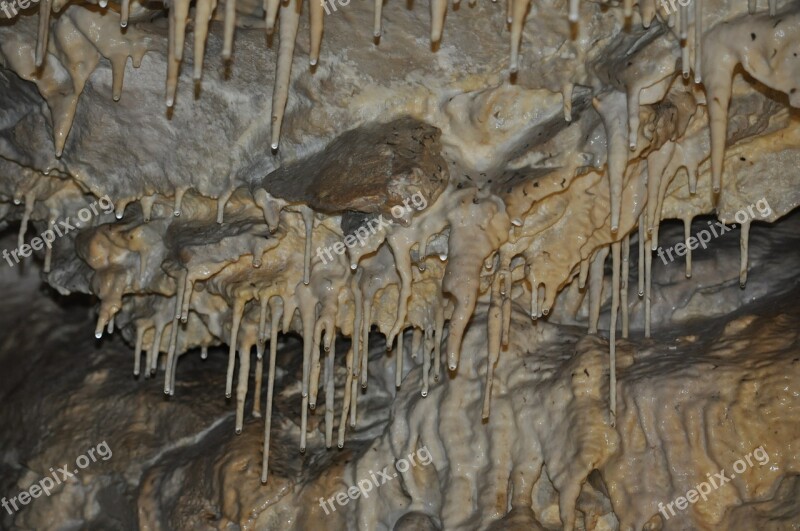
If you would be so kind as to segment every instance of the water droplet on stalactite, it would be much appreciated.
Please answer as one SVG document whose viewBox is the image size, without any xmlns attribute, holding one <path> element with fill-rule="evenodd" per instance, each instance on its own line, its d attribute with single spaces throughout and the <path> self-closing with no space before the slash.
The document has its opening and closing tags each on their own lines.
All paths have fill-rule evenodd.
<svg viewBox="0 0 800 531">
<path fill-rule="evenodd" d="M 208 347 L 206 346 L 202 346 L 201 349 L 201 358 L 202 360 L 206 360 L 208 357 Z"/>
<path fill-rule="evenodd" d="M 276 71 L 276 77 L 273 92 L 271 116 L 272 121 L 271 136 L 271 148 L 277 151 L 279 143 L 282 123 L 288 98 L 291 73 L 292 61 L 297 33 L 299 25 L 300 11 L 297 4 L 298 0 L 289 0 L 288 4 L 280 7 L 281 11 L 281 22 L 279 30 L 279 47 Z"/>
<path fill-rule="evenodd" d="M 184 195 L 187 190 L 187 187 L 179 187 L 175 189 L 175 194 L 173 210 L 173 215 L 178 218 L 181 214 L 181 210 L 182 200 Z"/>
<path fill-rule="evenodd" d="M 579 8 L 580 0 L 569 0 L 569 18 L 568 16 L 569 21 L 573 23 L 577 23 L 579 19 Z"/>
<path fill-rule="evenodd" d="M 374 9 L 373 32 L 373 37 L 377 39 L 381 37 L 382 31 L 382 8 L 383 0 L 374 0 Z"/>
<path fill-rule="evenodd" d="M 129 15 L 130 7 L 130 0 L 122 0 L 120 4 L 120 28 L 126 28 L 128 24 Z"/>
</svg>

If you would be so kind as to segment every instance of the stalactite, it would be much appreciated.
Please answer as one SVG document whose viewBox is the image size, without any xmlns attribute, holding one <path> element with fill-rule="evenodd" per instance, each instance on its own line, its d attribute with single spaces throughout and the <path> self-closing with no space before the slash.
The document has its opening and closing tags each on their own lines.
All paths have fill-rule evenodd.
<svg viewBox="0 0 800 531">
<path fill-rule="evenodd" d="M 447 8 L 447 0 L 431 0 L 430 6 L 431 6 L 431 43 L 437 43 L 441 40 L 445 16 Z"/>
<path fill-rule="evenodd" d="M 332 444 L 333 432 L 334 408 L 334 375 L 335 339 L 327 351 L 325 360 L 324 377 L 325 401 L 325 440 L 327 448 L 331 448 Z"/>
<path fill-rule="evenodd" d="M 396 345 L 395 354 L 396 358 L 395 377 L 395 387 L 399 389 L 401 387 L 403 368 L 404 348 L 403 341 L 404 331 L 402 330 L 397 334 L 396 341 Z"/>
<path fill-rule="evenodd" d="M 691 278 L 692 274 L 692 248 L 689 244 L 689 240 L 691 236 L 692 217 L 690 216 L 685 218 L 684 219 L 684 238 L 686 247 L 685 264 L 686 270 L 685 274 L 686 278 Z"/>
<path fill-rule="evenodd" d="M 610 362 L 610 381 L 609 385 L 610 393 L 610 407 L 611 425 L 614 426 L 616 421 L 616 339 L 617 319 L 620 301 L 620 242 L 616 241 L 611 244 L 612 260 L 612 298 L 610 322 L 609 336 Z"/>
<path fill-rule="evenodd" d="M 232 315 L 232 322 L 230 334 L 228 363 L 227 368 L 226 386 L 225 395 L 229 399 L 232 395 L 232 388 L 233 376 L 235 365 L 235 359 L 237 344 L 237 337 L 239 328 L 244 310 L 246 300 L 240 296 L 235 296 Z"/>
<path fill-rule="evenodd" d="M 232 56 L 234 32 L 235 32 L 236 16 L 236 0 L 226 0 L 225 3 L 224 30 L 222 55 L 223 60 L 228 61 Z"/>
<path fill-rule="evenodd" d="M 138 377 L 140 373 L 141 355 L 143 338 L 144 336 L 145 328 L 140 325 L 136 325 L 136 335 L 134 353 L 134 365 L 133 374 Z"/>
<path fill-rule="evenodd" d="M 240 434 L 242 430 L 244 418 L 244 411 L 245 403 L 248 387 L 251 351 L 251 345 L 240 345 L 239 352 L 239 365 L 238 382 L 236 392 L 236 406 L 235 429 L 235 434 Z"/>
<path fill-rule="evenodd" d="M 39 19 L 38 34 L 35 55 L 35 64 L 38 69 L 43 65 L 45 57 L 47 53 L 48 39 L 50 28 L 51 0 L 40 0 L 39 13 Z"/>
<path fill-rule="evenodd" d="M 310 29 L 310 53 L 309 62 L 312 67 L 317 64 L 319 57 L 324 25 L 324 12 L 322 2 L 318 1 L 310 0 L 309 3 Z"/>
<path fill-rule="evenodd" d="M 299 25 L 300 13 L 300 0 L 289 0 L 288 4 L 281 8 L 281 19 L 279 33 L 279 51 L 276 70 L 276 78 L 272 101 L 272 112 L 271 147 L 274 151 L 278 149 L 283 118 L 288 98 L 292 63 L 296 38 Z M 277 0 L 270 0 L 278 4 Z M 268 10 L 268 20 L 270 12 Z M 268 21 L 268 29 L 270 25 Z"/>
<path fill-rule="evenodd" d="M 522 35 L 522 31 L 528 6 L 530 0 L 509 0 L 510 5 L 512 5 L 511 18 L 511 50 L 510 69 L 511 73 L 517 72 L 519 67 L 519 51 Z"/>
<path fill-rule="evenodd" d="M 602 292 L 604 273 L 604 265 L 609 252 L 609 247 L 603 247 L 597 251 L 592 261 L 589 279 L 589 323 L 588 334 L 596 334 L 598 330 L 598 324 L 602 300 Z"/>
<path fill-rule="evenodd" d="M 749 234 L 751 223 L 750 219 L 746 222 L 741 224 L 740 229 L 740 264 L 739 283 L 741 288 L 744 289 L 747 281 L 748 267 L 748 253 Z"/>
<path fill-rule="evenodd" d="M 644 273 L 645 269 L 645 213 L 643 212 L 639 215 L 638 224 L 638 293 L 639 297 L 643 297 L 645 290 L 645 277 Z"/>
<path fill-rule="evenodd" d="M 373 36 L 377 39 L 381 37 L 382 33 L 382 10 L 383 0 L 374 0 L 374 11 L 373 32 Z"/>
<path fill-rule="evenodd" d="M 622 338 L 628 338 L 629 332 L 628 288 L 630 267 L 630 235 L 628 234 L 623 238 L 622 243 L 621 285 L 620 292 L 620 300 L 622 315 L 621 319 L 622 323 Z"/>
<path fill-rule="evenodd" d="M 265 414 L 264 442 L 262 458 L 262 474 L 261 479 L 262 483 L 266 483 L 268 479 L 268 467 L 271 427 L 273 404 L 274 385 L 277 350 L 277 339 L 281 318 L 283 311 L 283 305 L 279 297 L 273 297 L 270 301 L 270 322 L 271 326 L 269 350 L 270 348 L 268 375 L 267 397 L 266 401 Z"/>
<path fill-rule="evenodd" d="M 490 406 L 493 381 L 494 367 L 498 360 L 501 346 L 502 324 L 502 304 L 500 292 L 501 279 L 496 274 L 492 282 L 490 305 L 487 320 L 488 346 L 488 351 L 486 373 L 486 382 L 484 388 L 484 397 L 482 409 L 482 419 L 488 419 L 490 412 Z"/>
</svg>

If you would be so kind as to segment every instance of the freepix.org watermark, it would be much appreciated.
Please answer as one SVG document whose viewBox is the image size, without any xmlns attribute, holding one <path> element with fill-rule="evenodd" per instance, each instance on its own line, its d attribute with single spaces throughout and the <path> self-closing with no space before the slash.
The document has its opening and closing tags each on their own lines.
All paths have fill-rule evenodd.
<svg viewBox="0 0 800 531">
<path fill-rule="evenodd" d="M 81 223 L 86 223 L 91 220 L 93 216 L 99 216 L 98 205 L 104 214 L 108 214 L 114 211 L 114 205 L 108 195 L 104 195 L 98 201 L 94 201 L 86 207 L 78 211 L 77 216 L 79 221 L 71 222 L 69 216 L 64 220 L 60 220 L 52 224 L 50 228 L 41 233 L 40 236 L 32 238 L 29 244 L 22 244 L 17 248 L 10 251 L 5 248 L 2 252 L 2 256 L 7 262 L 10 267 L 20 263 L 20 258 L 26 258 L 31 256 L 33 250 L 42 250 L 45 246 L 50 249 L 57 236 L 62 237 L 68 233 L 81 227 Z M 16 261 L 12 263 L 12 258 Z"/>
<path fill-rule="evenodd" d="M 20 10 L 28 9 L 30 6 L 38 4 L 40 0 L 12 0 L 8 1 L 4 0 L 0 0 L 0 11 L 4 14 L 6 18 L 10 19 L 14 18 L 19 14 Z"/>
<path fill-rule="evenodd" d="M 665 265 L 675 260 L 672 253 L 674 252 L 679 257 L 684 256 L 688 250 L 695 250 L 699 245 L 705 250 L 708 243 L 711 241 L 712 235 L 716 238 L 733 229 L 736 225 L 727 226 L 725 220 L 713 222 L 707 221 L 709 228 L 701 230 L 694 236 L 689 237 L 685 242 L 680 242 L 673 246 L 665 248 L 659 247 L 657 251 L 658 255 Z M 758 219 L 755 212 L 756 209 L 761 219 L 765 219 L 772 214 L 772 210 L 766 198 L 762 198 L 755 203 L 748 206 L 736 212 L 734 219 L 741 225 L 752 221 Z"/>
<path fill-rule="evenodd" d="M 347 248 L 351 248 L 357 245 L 364 247 L 369 240 L 370 236 L 375 235 L 378 231 L 393 225 L 394 221 L 391 219 L 385 219 L 382 213 L 379 217 L 371 219 L 369 222 L 357 228 L 353 233 L 349 234 L 344 237 L 344 242 L 339 241 L 329 246 L 317 248 L 316 255 L 322 263 L 326 265 L 330 262 L 334 260 L 333 253 L 342 256 Z M 404 200 L 402 205 L 396 205 L 391 208 L 391 213 L 393 218 L 398 219 L 402 218 L 413 210 L 422 211 L 427 207 L 427 200 L 419 191 Z"/>
<path fill-rule="evenodd" d="M 371 491 L 394 479 L 398 477 L 398 472 L 403 473 L 409 470 L 411 466 L 415 466 L 419 464 L 426 466 L 432 463 L 432 456 L 426 446 L 423 446 L 414 453 L 409 454 L 406 459 L 402 458 L 398 459 L 395 465 L 397 472 L 391 473 L 387 472 L 388 466 L 377 472 L 369 471 L 370 478 L 357 480 L 357 485 L 350 486 L 346 491 L 341 491 L 327 499 L 320 497 L 319 504 L 324 510 L 326 515 L 336 511 L 336 505 L 345 506 L 351 500 L 355 500 L 360 496 L 366 499 Z M 327 507 L 330 506 L 331 510 Z"/>
<path fill-rule="evenodd" d="M 10 498 L 2 497 L 0 504 L 11 516 L 23 506 L 28 504 L 34 499 L 44 496 L 49 496 L 55 488 L 81 472 L 79 471 L 86 468 L 92 463 L 97 462 L 98 458 L 106 461 L 112 457 L 112 452 L 105 440 L 95 447 L 88 450 L 85 455 L 78 456 L 75 461 L 76 468 L 70 470 L 69 464 L 65 464 L 61 467 L 56 468 L 50 467 L 50 475 L 45 476 L 25 490 Z"/>
<path fill-rule="evenodd" d="M 724 469 L 712 475 L 711 473 L 707 474 L 708 482 L 701 482 L 692 489 L 686 492 L 685 496 L 680 496 L 668 504 L 658 503 L 659 511 L 666 520 L 676 515 L 675 508 L 681 511 L 685 510 L 690 504 L 694 504 L 700 499 L 706 501 L 709 494 L 714 490 L 718 489 L 735 478 L 737 474 L 741 474 L 754 465 L 752 458 L 754 457 L 758 464 L 762 466 L 769 463 L 770 457 L 762 446 L 760 446 L 752 452 L 737 461 L 733 464 L 733 472 L 728 477 Z"/>
</svg>

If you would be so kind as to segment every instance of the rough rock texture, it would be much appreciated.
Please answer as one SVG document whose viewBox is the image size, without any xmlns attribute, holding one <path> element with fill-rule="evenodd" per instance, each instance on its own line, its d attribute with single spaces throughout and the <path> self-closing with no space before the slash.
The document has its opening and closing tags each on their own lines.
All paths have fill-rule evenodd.
<svg viewBox="0 0 800 531">
<path fill-rule="evenodd" d="M 424 7 L 395 2 L 341 6 L 328 15 L 314 2 L 221 3 L 210 26 L 215 0 L 100 6 L 43 0 L 40 18 L 26 12 L 0 28 L 0 219 L 18 232 L 17 250 L 2 256 L 15 273 L 30 241 L 54 297 L 96 297 L 95 337 L 120 330 L 142 384 L 110 371 L 124 347 L 117 338 L 98 350 L 66 333 L 48 357 L 39 351 L 9 373 L 5 426 L 31 425 L 37 433 L 11 432 L 4 443 L 9 492 L 26 487 L 50 465 L 104 436 L 119 457 L 89 469 L 79 480 L 7 520 L 20 527 L 75 526 L 165 528 L 381 527 L 386 528 L 668 528 L 796 524 L 797 426 L 796 305 L 797 217 L 782 221 L 800 204 L 799 11 L 795 3 L 770 1 L 768 12 L 752 3 L 698 0 L 669 15 L 653 0 L 611 6 L 587 1 L 460 5 L 450 8 L 441 0 Z M 759 444 L 770 454 L 770 469 L 752 468 L 712 500 L 663 522 L 658 508 Z M 371 496 L 324 516 L 322 498 L 421 447 L 430 449 L 434 468 L 417 467 Z M 57 390 L 41 396 L 40 365 L 59 370 Z M 60 310 L 36 298 L 57 341 Z M 687 253 L 691 234 L 712 231 L 702 249 Z M 211 354 L 212 376 L 199 376 L 197 354 Z M 13 334 L 4 352 L 25 352 L 26 338 Z M 91 360 L 91 372 L 74 369 L 74 359 Z M 778 223 L 771 236 L 761 236 L 760 225 Z M 51 431 L 58 442 L 30 444 Z M 723 234 L 735 225 L 738 242 Z M 134 417 L 136 430 L 117 422 Z"/>
</svg>

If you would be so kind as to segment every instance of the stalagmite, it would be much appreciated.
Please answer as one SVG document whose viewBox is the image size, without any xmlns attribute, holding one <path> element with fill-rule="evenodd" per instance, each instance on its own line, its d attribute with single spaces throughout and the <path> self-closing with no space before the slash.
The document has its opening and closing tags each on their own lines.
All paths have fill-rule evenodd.
<svg viewBox="0 0 800 531">
<path fill-rule="evenodd" d="M 281 318 L 283 311 L 283 305 L 279 297 L 273 297 L 270 301 L 270 321 L 271 325 L 270 340 L 270 349 L 268 373 L 267 400 L 266 398 L 265 417 L 264 440 L 262 459 L 262 472 L 261 479 L 262 483 L 266 483 L 268 478 L 268 468 L 271 426 L 273 404 L 274 384 L 276 364 L 277 348 L 277 339 Z"/>
<path fill-rule="evenodd" d="M 748 270 L 748 258 L 749 252 L 748 250 L 749 234 L 751 223 L 751 219 L 746 222 L 741 224 L 740 229 L 740 263 L 739 284 L 743 290 L 746 286 Z"/>
<path fill-rule="evenodd" d="M 272 110 L 271 147 L 274 151 L 278 149 L 283 118 L 288 98 L 293 56 L 300 16 L 300 0 L 290 0 L 286 7 L 281 7 L 281 17 L 279 33 L 279 48 L 275 83 L 272 100 Z"/>
</svg>

